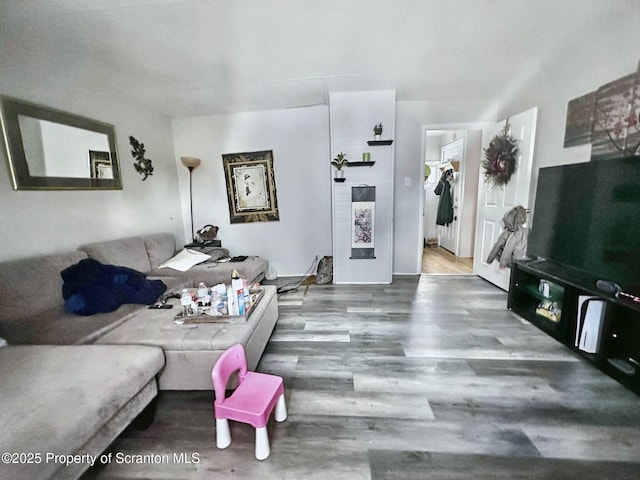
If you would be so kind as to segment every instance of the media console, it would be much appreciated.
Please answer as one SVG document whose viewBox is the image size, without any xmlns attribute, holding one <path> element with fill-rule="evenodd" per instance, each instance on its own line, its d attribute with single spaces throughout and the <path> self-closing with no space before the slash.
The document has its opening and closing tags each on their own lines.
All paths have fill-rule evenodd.
<svg viewBox="0 0 640 480">
<path fill-rule="evenodd" d="M 640 396 L 640 304 L 596 288 L 597 277 L 583 271 L 551 261 L 539 259 L 516 260 L 512 267 L 508 300 L 508 308 L 594 364 L 604 372 Z"/>
</svg>

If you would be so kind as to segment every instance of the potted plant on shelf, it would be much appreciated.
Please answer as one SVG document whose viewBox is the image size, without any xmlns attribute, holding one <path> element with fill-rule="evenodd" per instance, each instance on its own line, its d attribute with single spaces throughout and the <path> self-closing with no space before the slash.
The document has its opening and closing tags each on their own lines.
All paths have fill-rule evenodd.
<svg viewBox="0 0 640 480">
<path fill-rule="evenodd" d="M 340 152 L 335 159 L 332 160 L 331 163 L 336 169 L 334 172 L 334 181 L 340 182 L 344 181 L 344 173 L 341 168 L 348 162 L 344 153 Z"/>
<path fill-rule="evenodd" d="M 374 133 L 374 139 L 376 140 L 380 140 L 383 131 L 383 127 L 382 123 L 379 123 L 375 125 L 373 129 Z"/>
</svg>

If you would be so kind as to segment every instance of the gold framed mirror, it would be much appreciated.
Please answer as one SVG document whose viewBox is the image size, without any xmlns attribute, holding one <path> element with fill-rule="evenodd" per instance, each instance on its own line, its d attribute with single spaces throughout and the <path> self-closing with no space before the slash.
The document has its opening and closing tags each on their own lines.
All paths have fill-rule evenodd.
<svg viewBox="0 0 640 480">
<path fill-rule="evenodd" d="M 116 189 L 122 189 L 114 126 L 84 117 L 43 106 L 0 95 L 0 117 L 9 172 L 14 190 Z"/>
</svg>

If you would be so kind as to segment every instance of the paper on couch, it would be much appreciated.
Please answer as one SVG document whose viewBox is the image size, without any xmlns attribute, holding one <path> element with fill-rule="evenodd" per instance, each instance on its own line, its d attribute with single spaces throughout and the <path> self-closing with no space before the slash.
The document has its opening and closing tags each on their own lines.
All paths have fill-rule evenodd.
<svg viewBox="0 0 640 480">
<path fill-rule="evenodd" d="M 206 261 L 212 257 L 207 254 L 187 249 L 184 249 L 170 259 L 158 266 L 158 268 L 169 268 L 184 272 L 188 270 L 195 265 Z"/>
</svg>

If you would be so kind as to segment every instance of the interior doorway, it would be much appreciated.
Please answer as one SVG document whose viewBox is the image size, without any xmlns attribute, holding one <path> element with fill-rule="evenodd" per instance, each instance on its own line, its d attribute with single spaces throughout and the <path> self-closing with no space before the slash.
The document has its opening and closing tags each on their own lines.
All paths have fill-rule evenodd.
<svg viewBox="0 0 640 480">
<path fill-rule="evenodd" d="M 484 125 L 473 125 L 438 127 L 424 126 L 423 145 L 424 191 L 422 197 L 422 216 L 420 220 L 422 225 L 423 247 L 421 254 L 421 273 L 434 274 L 473 274 L 473 256 L 475 240 L 476 209 L 481 156 L 482 136 Z M 443 218 L 438 219 L 438 213 L 442 205 L 442 198 L 434 192 L 445 170 L 453 170 L 448 177 L 451 203 L 450 222 L 440 226 Z"/>
</svg>

